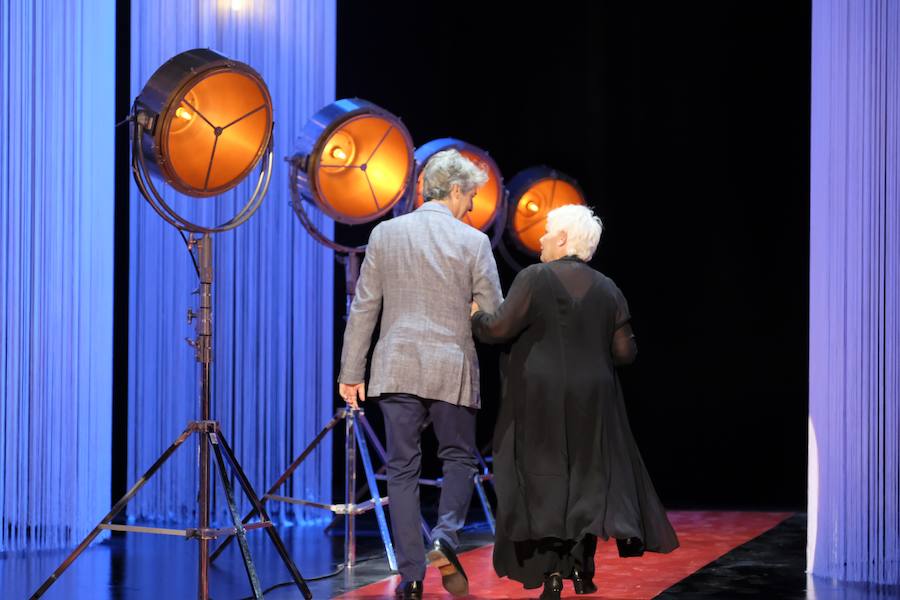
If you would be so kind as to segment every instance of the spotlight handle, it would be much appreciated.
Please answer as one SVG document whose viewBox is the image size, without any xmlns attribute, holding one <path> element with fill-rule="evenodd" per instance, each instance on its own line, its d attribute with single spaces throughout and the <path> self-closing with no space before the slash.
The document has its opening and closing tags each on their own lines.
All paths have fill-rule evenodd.
<svg viewBox="0 0 900 600">
<path fill-rule="evenodd" d="M 141 145 L 141 141 L 147 128 L 147 124 L 152 122 L 146 112 L 138 109 L 136 103 L 132 110 L 135 116 L 132 122 L 132 174 L 140 194 L 161 218 L 177 229 L 199 234 L 219 233 L 233 229 L 247 221 L 257 211 L 268 191 L 274 165 L 273 137 L 270 137 L 263 159 L 260 164 L 260 172 L 253 193 L 242 209 L 227 221 L 212 227 L 201 226 L 182 217 L 170 206 L 158 191 L 152 180 L 146 163 Z"/>
<path fill-rule="evenodd" d="M 362 245 L 354 247 L 342 245 L 326 237 L 316 226 L 307 212 L 305 206 L 305 202 L 313 203 L 311 199 L 305 196 L 298 188 L 297 182 L 299 171 L 306 158 L 301 155 L 297 155 L 285 159 L 289 164 L 289 187 L 291 195 L 291 205 L 303 226 L 312 238 L 321 244 L 339 253 L 349 255 L 353 253 L 361 253 L 365 251 L 367 245 Z"/>
</svg>

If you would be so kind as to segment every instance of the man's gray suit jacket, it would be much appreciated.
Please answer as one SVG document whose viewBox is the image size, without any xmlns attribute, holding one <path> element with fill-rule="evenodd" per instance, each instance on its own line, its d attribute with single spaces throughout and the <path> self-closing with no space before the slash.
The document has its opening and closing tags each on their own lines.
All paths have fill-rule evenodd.
<svg viewBox="0 0 900 600">
<path fill-rule="evenodd" d="M 488 237 L 476 229 L 456 219 L 445 205 L 427 202 L 409 214 L 380 223 L 371 233 L 344 336 L 339 382 L 349 384 L 363 382 L 372 333 L 381 313 L 380 336 L 373 353 L 367 398 L 390 393 L 404 393 L 474 408 L 480 407 L 479 368 L 470 326 L 470 306 L 473 299 L 488 313 L 495 312 L 502 299 L 497 269 Z"/>
</svg>

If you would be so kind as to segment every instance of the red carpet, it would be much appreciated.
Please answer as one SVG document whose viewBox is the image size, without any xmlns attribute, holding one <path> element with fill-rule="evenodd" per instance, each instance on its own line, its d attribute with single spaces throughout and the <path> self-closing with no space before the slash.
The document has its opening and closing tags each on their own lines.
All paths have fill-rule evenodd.
<svg viewBox="0 0 900 600">
<path fill-rule="evenodd" d="M 614 541 L 599 544 L 597 556 L 597 573 L 595 580 L 600 590 L 592 596 L 575 596 L 569 581 L 565 583 L 564 597 L 602 598 L 608 600 L 637 600 L 650 599 L 729 551 L 770 529 L 788 517 L 791 513 L 723 512 L 678 512 L 669 513 L 670 519 L 679 536 L 681 547 L 667 555 L 648 553 L 642 558 L 618 559 Z M 525 590 L 517 582 L 497 578 L 493 571 L 491 559 L 492 546 L 487 546 L 461 554 L 460 559 L 470 579 L 470 599 L 537 598 L 541 589 Z M 391 598 L 399 575 L 339 596 L 345 599 Z M 425 583 L 425 599 L 452 598 L 441 588 L 440 577 L 435 569 L 429 569 Z"/>
</svg>

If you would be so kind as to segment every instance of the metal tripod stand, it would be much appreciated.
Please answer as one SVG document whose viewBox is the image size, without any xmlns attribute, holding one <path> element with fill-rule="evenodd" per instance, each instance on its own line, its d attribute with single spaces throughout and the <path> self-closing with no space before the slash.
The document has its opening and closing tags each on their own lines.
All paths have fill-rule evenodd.
<svg viewBox="0 0 900 600">
<path fill-rule="evenodd" d="M 397 563 L 383 507 L 389 502 L 388 497 L 380 497 L 366 439 L 367 435 L 379 449 L 381 445 L 368 423 L 361 409 L 353 410 L 348 407 L 337 408 L 333 417 L 268 490 L 262 499 L 262 503 L 273 500 L 332 511 L 335 516 L 345 516 L 345 539 L 344 566 L 350 570 L 356 563 L 356 536 L 355 517 L 370 510 L 375 509 L 380 534 L 383 542 L 390 569 L 396 572 Z M 343 419 L 345 423 L 345 498 L 342 504 L 329 504 L 277 495 L 277 491 L 290 479 L 295 471 L 322 441 Z M 347 306 L 348 315 L 360 269 L 360 254 L 365 248 L 353 249 L 339 247 L 348 253 L 344 259 L 347 295 Z M 359 502 L 356 483 L 357 475 L 357 450 L 363 463 L 367 484 L 372 496 L 363 502 Z M 211 555 L 210 560 L 214 561 L 230 543 L 229 537 Z M 244 518 L 242 523 L 247 523 L 259 513 L 256 506 Z"/>
<path fill-rule="evenodd" d="M 344 566 L 350 570 L 356 563 L 356 537 L 355 516 L 374 509 L 390 569 L 397 572 L 397 563 L 383 507 L 388 504 L 389 499 L 379 494 L 366 438 L 373 435 L 362 410 L 353 410 L 349 408 L 339 408 L 331 419 L 312 441 L 268 490 L 261 500 L 262 505 L 269 500 L 279 501 L 331 511 L 335 515 L 343 515 L 345 520 Z M 294 472 L 321 442 L 343 420 L 345 424 L 345 493 L 344 504 L 328 504 L 275 494 L 292 476 Z M 362 461 L 368 486 L 371 491 L 371 498 L 358 503 L 356 466 L 357 450 Z M 214 561 L 230 542 L 228 537 L 211 555 L 210 560 Z M 243 523 L 247 523 L 258 514 L 258 507 L 255 508 L 243 518 Z M 373 443 L 379 444 L 377 438 L 369 437 Z"/>
<path fill-rule="evenodd" d="M 199 312 L 188 311 L 188 321 L 196 320 L 196 339 L 189 340 L 200 366 L 200 419 L 189 423 L 185 430 L 162 454 L 32 596 L 32 600 L 39 598 L 80 555 L 101 532 L 106 530 L 177 536 L 198 540 L 199 548 L 197 597 L 201 600 L 209 600 L 209 541 L 220 537 L 237 538 L 254 599 L 262 599 L 262 590 L 246 539 L 247 530 L 265 529 L 297 587 L 307 600 L 313 596 L 290 556 L 221 430 L 219 423 L 210 419 L 212 343 L 212 256 L 211 237 L 206 233 L 200 240 L 191 238 L 188 249 L 193 253 L 196 247 L 200 284 L 199 291 Z M 199 458 L 198 527 L 185 529 L 170 529 L 114 524 L 113 520 L 156 472 L 193 433 L 199 434 Z M 210 528 L 210 447 L 213 451 L 233 526 L 225 528 Z M 234 493 L 226 468 L 226 459 L 255 510 L 261 517 L 260 523 L 242 524 L 235 502 Z"/>
<path fill-rule="evenodd" d="M 475 491 L 477 492 L 482 509 L 492 534 L 496 533 L 495 519 L 491 505 L 484 486 L 484 482 L 490 482 L 493 486 L 493 475 L 484 456 L 484 451 L 479 451 L 476 447 L 475 456 L 482 471 L 474 475 L 473 479 Z M 380 481 L 387 481 L 386 469 L 387 461 L 386 452 L 368 421 L 363 417 L 360 421 L 372 441 L 375 451 L 382 463 L 382 467 L 376 471 L 375 478 Z M 442 478 L 435 479 L 419 478 L 419 484 L 438 488 L 442 487 Z M 430 526 L 420 514 L 422 531 L 427 543 L 431 543 Z M 367 490 L 367 485 L 359 490 L 359 495 L 365 494 Z M 423 430 L 427 427 L 427 423 Z"/>
</svg>

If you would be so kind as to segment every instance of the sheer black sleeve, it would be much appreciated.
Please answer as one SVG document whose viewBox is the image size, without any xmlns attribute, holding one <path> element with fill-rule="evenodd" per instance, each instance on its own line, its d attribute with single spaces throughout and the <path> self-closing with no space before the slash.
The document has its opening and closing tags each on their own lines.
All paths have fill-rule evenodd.
<svg viewBox="0 0 900 600">
<path fill-rule="evenodd" d="M 634 362 L 637 354 L 637 347 L 635 337 L 630 323 L 631 317 L 627 302 L 621 291 L 617 286 L 615 289 L 615 298 L 617 307 L 616 314 L 615 328 L 611 348 L 614 364 L 618 366 L 630 364 Z"/>
<path fill-rule="evenodd" d="M 494 315 L 479 310 L 472 318 L 472 330 L 477 339 L 489 343 L 503 343 L 513 339 L 533 321 L 533 309 L 532 296 L 538 265 L 533 265 L 521 271 L 514 280 L 507 297 L 500 305 Z"/>
<path fill-rule="evenodd" d="M 615 329 L 618 329 L 622 327 L 630 321 L 631 317 L 628 304 L 622 292 L 618 287 L 614 287 L 614 291 L 616 306 L 616 314 Z"/>
<path fill-rule="evenodd" d="M 618 328 L 614 333 L 611 350 L 612 350 L 613 361 L 616 366 L 626 365 L 633 363 L 637 355 L 637 347 L 635 338 L 630 323 L 625 323 L 622 327 Z"/>
</svg>

